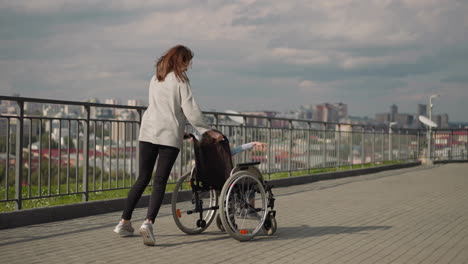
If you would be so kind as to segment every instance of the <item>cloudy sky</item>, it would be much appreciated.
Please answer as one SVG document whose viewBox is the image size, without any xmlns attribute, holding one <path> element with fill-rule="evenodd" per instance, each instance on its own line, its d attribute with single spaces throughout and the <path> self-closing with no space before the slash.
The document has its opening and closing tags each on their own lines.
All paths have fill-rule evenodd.
<svg viewBox="0 0 468 264">
<path fill-rule="evenodd" d="M 187 1 L 165 0 L 152 1 L 142 0 L 30 0 L 0 0 L 0 94 L 7 95 L 19 92 L 20 96 L 72 100 L 116 98 L 125 101 L 132 98 L 146 101 L 149 80 L 153 73 L 154 61 L 174 44 L 185 44 L 196 53 L 189 75 L 196 98 L 203 110 L 279 110 L 294 109 L 303 104 L 317 104 L 325 102 L 342 102 L 348 104 L 349 114 L 373 117 L 375 113 L 388 111 L 391 104 L 398 104 L 400 112 L 415 113 L 417 103 L 427 103 L 431 94 L 438 93 L 442 96 L 435 100 L 434 114 L 448 113 L 452 121 L 468 121 L 468 2 L 464 0 L 311 0 L 295 1 L 273 0 L 258 1 L 196 0 Z"/>
</svg>

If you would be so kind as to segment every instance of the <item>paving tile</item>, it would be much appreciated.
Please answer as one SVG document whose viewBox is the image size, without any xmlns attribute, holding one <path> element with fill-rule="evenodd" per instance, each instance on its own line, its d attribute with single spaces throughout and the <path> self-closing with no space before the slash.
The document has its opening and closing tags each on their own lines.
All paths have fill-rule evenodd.
<svg viewBox="0 0 468 264">
<path fill-rule="evenodd" d="M 468 163 L 459 163 L 427 167 L 423 166 L 281 188 L 275 188 L 278 229 L 276 234 L 270 237 L 262 235 L 249 242 L 239 242 L 221 231 L 213 223 L 204 233 L 197 235 L 186 235 L 177 228 L 172 219 L 170 206 L 164 205 L 161 209 L 155 225 L 157 245 L 153 247 L 144 246 L 138 234 L 123 239 L 112 232 L 120 217 L 120 212 L 80 218 L 59 222 L 48 223 L 4 230 L 0 230 L 0 254 L 3 263 L 191 263 L 403 263 L 468 263 L 468 178 L 466 174 Z M 146 209 L 136 209 L 133 218 L 133 225 L 137 229 L 146 215 Z"/>
</svg>

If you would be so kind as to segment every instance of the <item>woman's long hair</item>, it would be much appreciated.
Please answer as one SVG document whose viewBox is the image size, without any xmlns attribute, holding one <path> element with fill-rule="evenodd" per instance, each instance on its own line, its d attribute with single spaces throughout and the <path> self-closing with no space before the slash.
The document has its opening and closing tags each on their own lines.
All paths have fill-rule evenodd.
<svg viewBox="0 0 468 264">
<path fill-rule="evenodd" d="M 187 77 L 186 72 L 187 68 L 188 68 L 193 57 L 193 52 L 188 48 L 182 45 L 177 45 L 168 50 L 164 55 L 159 58 L 156 64 L 156 76 L 159 81 L 164 81 L 167 75 L 172 71 L 181 82 L 189 82 L 189 78 Z"/>
</svg>

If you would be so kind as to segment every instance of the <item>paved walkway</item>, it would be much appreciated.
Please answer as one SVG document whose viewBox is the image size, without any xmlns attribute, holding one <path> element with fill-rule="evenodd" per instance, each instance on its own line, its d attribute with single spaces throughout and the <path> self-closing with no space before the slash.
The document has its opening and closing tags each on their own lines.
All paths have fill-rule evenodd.
<svg viewBox="0 0 468 264">
<path fill-rule="evenodd" d="M 238 263 L 424 263 L 468 263 L 468 164 L 448 164 L 429 167 L 420 166 L 413 168 L 383 172 L 363 176 L 318 182 L 297 186 L 273 189 L 277 199 L 277 211 L 278 231 L 274 237 L 259 236 L 252 241 L 242 243 L 217 230 L 214 224 L 203 234 L 190 236 L 179 231 L 173 221 L 169 206 L 163 206 L 156 224 L 157 247 L 145 247 L 139 236 L 120 238 L 111 231 L 119 218 L 120 212 L 71 220 L 5 230 L 0 230 L 0 258 L 2 263 Z M 139 208 L 134 215 L 135 226 L 139 226 L 145 214 L 145 210 Z"/>
</svg>

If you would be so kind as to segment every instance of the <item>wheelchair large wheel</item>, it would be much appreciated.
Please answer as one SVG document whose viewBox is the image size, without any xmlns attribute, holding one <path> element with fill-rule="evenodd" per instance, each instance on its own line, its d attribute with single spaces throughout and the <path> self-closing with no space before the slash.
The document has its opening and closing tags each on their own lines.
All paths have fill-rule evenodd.
<svg viewBox="0 0 468 264">
<path fill-rule="evenodd" d="M 199 234 L 209 227 L 216 215 L 216 209 L 209 209 L 217 206 L 218 198 L 215 190 L 202 191 L 198 191 L 198 199 L 203 210 L 202 213 L 202 217 L 200 217 L 200 212 L 197 208 L 197 200 L 194 192 L 191 193 L 191 198 L 187 201 L 179 201 L 181 195 L 183 184 L 190 186 L 189 180 L 191 175 L 190 172 L 179 179 L 173 192 L 171 201 L 173 218 L 176 224 L 180 230 L 188 234 Z"/>
<path fill-rule="evenodd" d="M 247 241 L 252 239 L 262 230 L 267 214 L 267 199 L 262 181 L 257 177 L 245 171 L 240 171 L 235 173 L 228 179 L 224 185 L 220 195 L 220 215 L 221 221 L 226 232 L 232 237 L 240 241 Z"/>
</svg>

